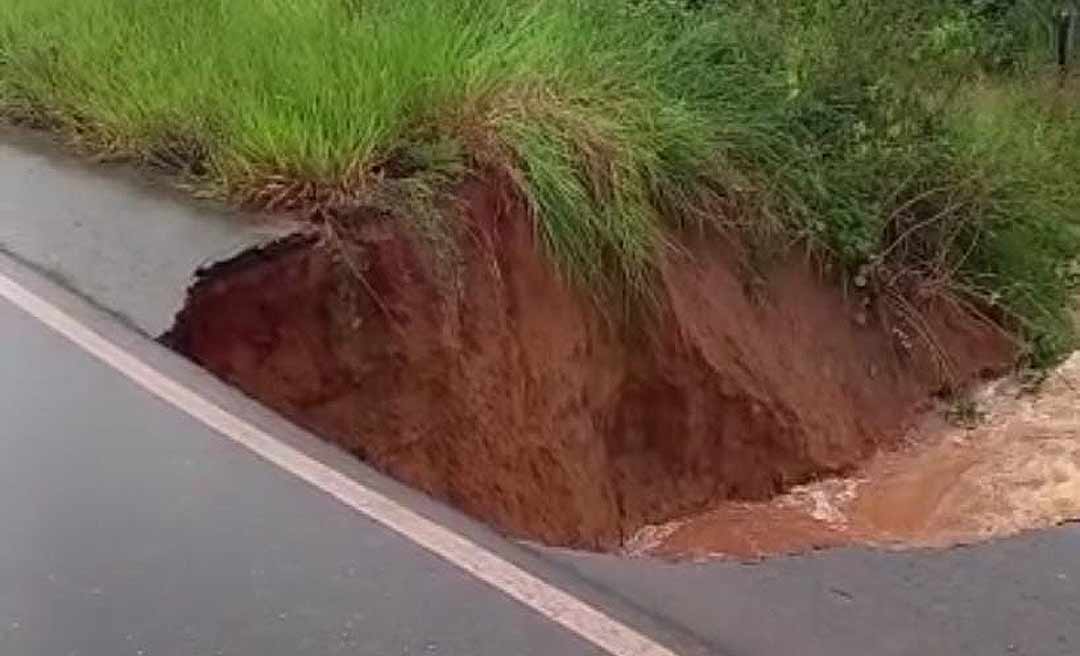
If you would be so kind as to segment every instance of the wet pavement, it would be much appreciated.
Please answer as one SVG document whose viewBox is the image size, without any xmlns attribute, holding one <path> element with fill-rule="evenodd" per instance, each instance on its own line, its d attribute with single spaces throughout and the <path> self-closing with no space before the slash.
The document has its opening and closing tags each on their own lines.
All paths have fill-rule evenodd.
<svg viewBox="0 0 1080 656">
<path fill-rule="evenodd" d="M 558 656 L 602 652 L 431 554 L 240 448 L 152 396 L 8 304 L 0 300 L 0 538 L 0 652 L 6 656 L 96 655 L 401 654 L 529 654 Z"/>
</svg>

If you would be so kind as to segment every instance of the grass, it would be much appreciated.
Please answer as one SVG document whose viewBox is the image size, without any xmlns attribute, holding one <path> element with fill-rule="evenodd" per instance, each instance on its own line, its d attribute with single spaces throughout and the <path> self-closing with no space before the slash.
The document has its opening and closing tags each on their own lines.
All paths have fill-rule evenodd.
<svg viewBox="0 0 1080 656">
<path fill-rule="evenodd" d="M 384 188 L 417 189 L 425 199 L 469 168 L 505 174 L 532 206 L 546 249 L 567 277 L 601 295 L 630 291 L 630 298 L 647 296 L 657 262 L 680 228 L 741 229 L 760 245 L 806 243 L 854 279 L 904 294 L 940 288 L 997 312 L 1028 339 L 1034 359 L 1047 360 L 1073 343 L 1068 311 L 1079 192 L 1067 181 L 1077 159 L 1077 116 L 1039 81 L 1043 31 L 1017 9 L 986 16 L 961 1 L 886 3 L 865 0 L 720 1 L 695 10 L 676 0 L 82 0 L 6 0 L 0 8 L 0 108 L 9 115 L 51 125 L 93 148 L 176 168 L 207 189 L 237 199 L 281 208 L 385 196 Z"/>
<path fill-rule="evenodd" d="M 1075 346 L 1073 318 L 1077 277 L 1077 219 L 1080 215 L 1080 194 L 1077 187 L 1080 153 L 1080 86 L 1058 87 L 1056 79 L 1031 78 L 1022 82 L 983 81 L 968 89 L 952 118 L 965 165 L 994 184 L 990 202 L 984 205 L 978 226 L 985 234 L 980 241 L 980 247 L 965 265 L 964 280 L 990 295 L 997 305 L 1008 309 L 1021 325 L 1036 364 L 1046 364 Z"/>
</svg>

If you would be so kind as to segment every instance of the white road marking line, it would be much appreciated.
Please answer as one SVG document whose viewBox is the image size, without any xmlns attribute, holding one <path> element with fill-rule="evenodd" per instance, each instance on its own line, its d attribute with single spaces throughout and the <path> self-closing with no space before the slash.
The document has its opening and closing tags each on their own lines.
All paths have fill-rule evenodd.
<svg viewBox="0 0 1080 656">
<path fill-rule="evenodd" d="M 458 534 L 419 515 L 389 498 L 368 488 L 278 440 L 251 424 L 231 414 L 189 388 L 163 374 L 100 335 L 54 305 L 0 273 L 0 295 L 36 319 L 148 391 L 275 465 L 327 493 L 349 506 L 490 585 L 614 656 L 677 656 L 674 652 L 560 589 L 549 584 Z"/>
</svg>

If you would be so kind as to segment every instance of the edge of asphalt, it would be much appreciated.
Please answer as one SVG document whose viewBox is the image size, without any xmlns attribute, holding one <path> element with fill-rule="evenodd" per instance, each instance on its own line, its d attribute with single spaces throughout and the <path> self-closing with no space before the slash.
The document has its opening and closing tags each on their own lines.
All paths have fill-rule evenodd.
<svg viewBox="0 0 1080 656">
<path fill-rule="evenodd" d="M 197 269 L 298 231 L 301 227 L 287 219 L 230 211 L 211 201 L 198 199 L 182 190 L 165 172 L 119 163 L 103 163 L 81 156 L 50 134 L 0 124 L 0 250 L 92 302 L 132 328 L 153 337 L 169 329 Z"/>
<path fill-rule="evenodd" d="M 0 273 L 62 310 L 99 335 L 184 386 L 299 452 L 472 542 L 629 627 L 635 629 L 686 656 L 727 653 L 676 620 L 636 603 L 610 586 L 592 582 L 538 546 L 509 539 L 447 505 L 386 476 L 346 452 L 299 427 L 157 342 L 182 304 L 197 269 L 297 231 L 295 225 L 275 220 L 268 229 L 256 225 L 249 216 L 232 214 L 213 204 L 188 200 L 165 186 L 166 179 L 131 166 L 111 164 L 97 172 L 48 136 L 0 127 L 0 176 L 10 150 L 55 176 L 74 175 L 77 189 L 65 188 L 64 194 L 76 196 L 85 182 L 109 196 L 107 203 L 115 203 L 121 194 L 130 194 L 141 203 L 156 202 L 168 205 L 172 220 L 191 220 L 193 233 L 212 222 L 214 234 L 231 233 L 225 249 L 211 240 L 173 244 L 173 262 L 193 263 L 185 275 L 179 275 L 176 263 L 124 284 L 117 278 L 132 267 L 125 266 L 124 259 L 143 260 L 148 254 L 138 246 L 159 243 L 161 238 L 143 224 L 99 216 L 97 242 L 123 245 L 104 262 L 90 253 L 77 253 L 75 266 L 59 266 L 56 258 L 72 254 L 73 244 L 54 250 L 49 246 L 55 235 L 62 235 L 64 226 L 50 225 L 40 230 L 27 249 L 12 241 L 14 220 L 30 221 L 27 210 L 15 208 L 20 217 L 3 216 L 14 204 L 0 205 Z M 123 294 L 147 285 L 157 294 L 172 294 L 148 307 L 139 306 L 146 293 Z M 132 230 L 134 225 L 140 234 L 117 241 L 112 233 Z"/>
</svg>

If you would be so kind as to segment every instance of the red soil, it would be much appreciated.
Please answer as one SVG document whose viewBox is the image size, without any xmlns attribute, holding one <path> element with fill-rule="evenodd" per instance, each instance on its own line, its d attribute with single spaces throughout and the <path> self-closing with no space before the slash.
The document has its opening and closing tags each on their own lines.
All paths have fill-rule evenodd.
<svg viewBox="0 0 1080 656">
<path fill-rule="evenodd" d="M 803 261 L 793 258 L 749 291 L 731 244 L 719 239 L 684 243 L 685 252 L 673 252 L 661 270 L 661 312 L 656 326 L 632 333 L 615 327 L 587 300 L 563 283 L 539 250 L 526 212 L 494 187 L 476 181 L 463 188 L 462 277 L 459 292 L 446 294 L 414 234 L 400 221 L 360 214 L 342 219 L 355 228 L 347 254 L 327 239 L 299 239 L 204 271 L 168 339 L 179 350 L 258 399 L 395 476 L 515 535 L 554 544 L 588 548 L 615 548 L 638 528 L 693 512 L 722 499 L 762 500 L 819 475 L 847 471 L 897 438 L 927 399 L 945 384 L 931 356 L 919 343 L 907 351 L 874 320 L 859 326 L 856 307 Z M 1008 364 L 1012 348 L 996 331 L 941 305 L 923 307 L 961 382 Z"/>
</svg>

